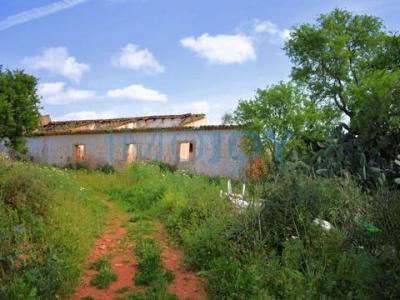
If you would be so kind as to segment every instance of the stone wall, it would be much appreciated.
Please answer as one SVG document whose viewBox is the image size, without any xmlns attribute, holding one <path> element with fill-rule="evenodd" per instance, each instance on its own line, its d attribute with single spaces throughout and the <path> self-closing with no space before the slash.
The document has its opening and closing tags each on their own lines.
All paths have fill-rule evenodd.
<svg viewBox="0 0 400 300">
<path fill-rule="evenodd" d="M 111 164 L 118 167 L 126 166 L 129 156 L 130 144 L 134 144 L 136 161 L 144 161 L 155 160 L 177 165 L 179 169 L 185 169 L 205 174 L 226 176 L 238 179 L 244 177 L 245 170 L 248 159 L 243 149 L 243 133 L 237 129 L 226 128 L 202 129 L 182 128 L 163 130 L 149 130 L 143 131 L 135 130 L 107 133 L 94 133 L 36 136 L 27 138 L 27 144 L 30 156 L 41 163 L 61 166 L 76 162 L 76 153 L 77 145 L 84 145 L 84 163 L 94 166 L 98 164 Z M 182 161 L 180 143 L 190 143 L 191 153 L 189 160 Z"/>
</svg>

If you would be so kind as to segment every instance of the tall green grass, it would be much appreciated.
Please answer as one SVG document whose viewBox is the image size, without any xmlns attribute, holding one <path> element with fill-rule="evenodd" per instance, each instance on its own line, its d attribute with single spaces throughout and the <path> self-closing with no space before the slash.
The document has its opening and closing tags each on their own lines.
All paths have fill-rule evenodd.
<svg viewBox="0 0 400 300">
<path fill-rule="evenodd" d="M 149 219 L 158 218 L 163 222 L 169 235 L 177 241 L 185 253 L 184 260 L 191 268 L 207 278 L 207 289 L 210 299 L 312 299 L 316 298 L 337 299 L 396 299 L 400 297 L 400 196 L 399 192 L 385 188 L 367 193 L 358 187 L 351 179 L 321 178 L 308 175 L 295 169 L 285 168 L 257 185 L 249 187 L 248 199 L 264 199 L 260 206 L 253 206 L 241 212 L 225 199 L 220 198 L 219 191 L 226 188 L 226 179 L 192 174 L 157 165 L 138 163 L 127 169 L 108 174 L 98 171 L 76 170 L 67 172 L 24 165 L 15 165 L 30 172 L 28 183 L 19 179 L 24 172 L 14 171 L 3 163 L 0 174 L 8 174 L 2 181 L 1 223 L 2 253 L 2 280 L 7 279 L 7 288 L 0 291 L 11 298 L 19 290 L 28 300 L 30 295 L 64 295 L 74 283 L 71 275 L 80 273 L 72 265 L 77 266 L 76 253 L 84 253 L 88 248 L 77 250 L 71 236 L 90 237 L 95 231 L 88 224 L 99 224 L 89 216 L 100 216 L 104 211 L 93 198 L 93 193 L 103 194 L 129 212 L 134 212 L 130 222 L 138 222 L 135 237 L 145 234 Z M 18 255 L 27 253 L 25 244 L 47 259 L 35 258 L 25 270 L 18 261 Z M 163 293 L 154 289 L 149 289 L 143 294 L 132 295 L 132 299 L 151 299 Z M 325 230 L 313 222 L 317 218 L 331 222 L 333 229 Z M 51 246 L 50 255 L 42 249 L 40 240 Z M 3 257 L 14 257 L 6 266 L 14 270 L 8 274 Z M 60 227 L 59 233 L 49 232 L 49 224 Z M 77 182 L 91 189 L 81 191 Z M 74 216 L 70 227 L 64 225 L 71 220 L 71 211 Z M 56 279 L 50 280 L 49 273 Z"/>
<path fill-rule="evenodd" d="M 248 190 L 255 191 L 246 198 L 265 198 L 260 207 L 252 207 L 240 213 L 229 201 L 219 198 L 219 190 L 226 187 L 226 179 L 212 178 L 180 171 L 171 172 L 153 165 L 136 164 L 131 169 L 112 175 L 107 184 L 105 180 L 102 190 L 127 210 L 146 214 L 162 220 L 168 233 L 180 244 L 185 253 L 185 260 L 193 269 L 206 276 L 208 294 L 211 299 L 262 299 L 363 298 L 398 298 L 400 294 L 400 276 L 399 243 L 400 223 L 399 218 L 400 197 L 399 192 L 384 190 L 367 194 L 350 180 L 312 177 L 294 169 L 284 169 L 260 184 Z M 317 218 L 329 221 L 333 226 L 333 230 L 325 230 L 313 222 Z"/>
<path fill-rule="evenodd" d="M 82 265 L 92 245 L 93 240 L 105 221 L 107 214 L 107 210 L 100 200 L 98 195 L 83 186 L 71 176 L 70 171 L 47 167 L 41 167 L 28 163 L 0 160 L 0 299 L 47 299 L 66 298 L 76 286 L 82 273 Z"/>
</svg>

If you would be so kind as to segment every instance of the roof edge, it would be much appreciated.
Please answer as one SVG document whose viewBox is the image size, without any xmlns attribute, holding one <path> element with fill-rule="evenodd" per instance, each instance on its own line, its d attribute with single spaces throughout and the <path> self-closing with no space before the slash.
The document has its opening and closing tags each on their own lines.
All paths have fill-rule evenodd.
<svg viewBox="0 0 400 300">
<path fill-rule="evenodd" d="M 160 115 L 151 115 L 147 116 L 129 117 L 118 118 L 98 119 L 92 119 L 78 120 L 52 121 L 48 124 L 58 124 L 79 123 L 103 122 L 127 121 L 132 120 L 138 120 L 159 119 L 181 118 L 190 117 L 198 118 L 202 119 L 206 117 L 206 114 L 202 113 L 197 114 L 189 113 L 184 113 L 186 114 L 182 114 Z"/>
<path fill-rule="evenodd" d="M 111 129 L 89 130 L 83 130 L 79 131 L 67 130 L 47 132 L 37 132 L 25 136 L 27 137 L 50 136 L 75 135 L 82 135 L 112 133 L 140 132 L 163 132 L 184 131 L 188 131 L 227 130 L 242 130 L 246 127 L 239 125 L 203 125 L 205 126 L 193 127 L 183 127 L 185 126 L 177 127 L 171 127 L 149 128 L 143 128 L 121 129 Z"/>
</svg>

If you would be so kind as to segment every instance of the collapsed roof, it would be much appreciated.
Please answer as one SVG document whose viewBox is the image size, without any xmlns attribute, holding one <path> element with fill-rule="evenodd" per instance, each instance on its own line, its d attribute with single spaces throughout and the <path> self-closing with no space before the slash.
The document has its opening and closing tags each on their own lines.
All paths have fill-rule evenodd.
<svg viewBox="0 0 400 300">
<path fill-rule="evenodd" d="M 117 130 L 147 128 L 161 128 L 184 127 L 194 127 L 206 125 L 206 118 L 205 114 L 196 114 L 186 113 L 188 114 L 172 115 L 164 115 L 148 116 L 125 118 L 106 119 L 84 120 L 56 121 L 52 121 L 48 115 L 41 117 L 41 127 L 37 133 L 60 133 L 64 132 L 67 133 L 96 131 Z"/>
</svg>

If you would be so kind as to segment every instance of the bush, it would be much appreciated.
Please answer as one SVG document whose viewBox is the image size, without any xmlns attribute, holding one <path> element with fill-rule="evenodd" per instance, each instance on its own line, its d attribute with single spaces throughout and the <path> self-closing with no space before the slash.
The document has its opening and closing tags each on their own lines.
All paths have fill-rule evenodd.
<svg viewBox="0 0 400 300">
<path fill-rule="evenodd" d="M 199 225 L 195 224 L 192 225 L 184 231 L 183 235 L 182 244 L 184 250 L 187 254 L 185 258 L 186 261 L 189 265 L 198 270 L 206 270 L 210 269 L 212 261 L 216 258 L 226 257 L 229 256 L 230 250 L 230 245 L 226 231 L 226 225 L 222 219 L 212 218 Z"/>
<path fill-rule="evenodd" d="M 263 198 L 267 199 L 262 206 L 259 216 L 255 215 L 249 219 L 242 217 L 243 226 L 247 228 L 253 227 L 253 232 L 259 231 L 267 263 L 265 269 L 265 286 L 268 295 L 274 298 L 367 298 L 373 296 L 378 298 L 384 295 L 394 298 L 398 298 L 399 282 L 397 274 L 398 264 L 394 242 L 385 243 L 381 224 L 376 217 L 376 212 L 383 213 L 382 209 L 373 208 L 372 202 L 379 206 L 386 201 L 377 201 L 368 196 L 359 188 L 349 180 L 344 181 L 334 178 L 315 178 L 292 171 L 284 170 L 269 181 L 265 182 Z M 251 249 L 251 243 L 236 229 L 233 233 L 233 240 L 241 245 L 236 249 Z M 333 225 L 333 229 L 325 230 L 313 222 L 317 218 L 327 221 Z M 381 290 L 386 283 L 389 283 L 389 289 Z M 393 203 L 400 201 L 393 198 Z M 391 260 L 392 266 L 387 263 Z"/>
<path fill-rule="evenodd" d="M 235 258 L 227 256 L 229 257 L 223 257 L 213 260 L 209 271 L 207 275 L 209 282 L 207 289 L 211 299 L 266 299 L 266 294 L 264 281 L 265 273 L 262 262 L 256 260 L 243 262 Z"/>
<path fill-rule="evenodd" d="M 294 172 L 285 171 L 272 180 L 265 183 L 264 190 L 264 197 L 266 200 L 262 208 L 260 219 L 261 227 L 267 229 L 263 234 L 268 246 L 279 251 L 283 242 L 294 236 L 298 238 L 307 237 L 307 232 L 309 232 L 313 226 L 313 221 L 317 218 L 325 220 L 331 223 L 335 227 L 339 227 L 347 232 L 350 236 L 350 241 L 353 233 L 358 231 L 359 225 L 367 216 L 367 198 L 362 194 L 361 190 L 350 182 L 345 182 L 338 179 L 314 178 Z"/>
</svg>

